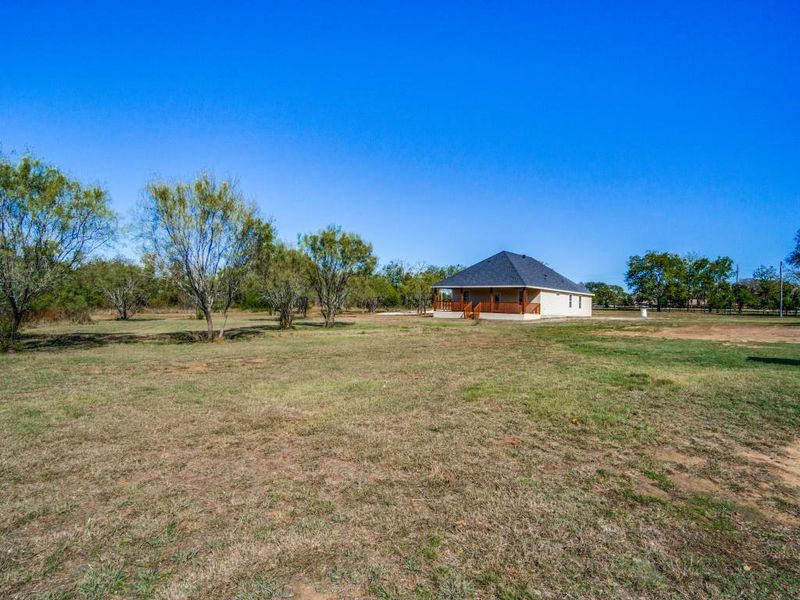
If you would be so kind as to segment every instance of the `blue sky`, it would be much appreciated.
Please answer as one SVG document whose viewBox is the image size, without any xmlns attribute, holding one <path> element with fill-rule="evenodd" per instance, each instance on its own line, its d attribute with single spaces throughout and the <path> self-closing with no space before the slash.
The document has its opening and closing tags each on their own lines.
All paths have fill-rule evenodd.
<svg viewBox="0 0 800 600">
<path fill-rule="evenodd" d="M 469 264 L 502 249 L 534 255 L 574 280 L 622 281 L 627 256 L 651 249 L 733 256 L 745 274 L 761 263 L 775 264 L 788 253 L 800 214 L 800 2 L 487 3 L 283 3 L 254 8 L 246 4 L 82 3 L 6 2 L 0 20 L 0 150 L 6 154 L 30 150 L 82 180 L 106 186 L 119 213 L 130 214 L 149 178 L 189 178 L 203 170 L 237 179 L 244 194 L 258 204 L 286 240 L 335 222 L 371 240 L 381 260 Z"/>
</svg>

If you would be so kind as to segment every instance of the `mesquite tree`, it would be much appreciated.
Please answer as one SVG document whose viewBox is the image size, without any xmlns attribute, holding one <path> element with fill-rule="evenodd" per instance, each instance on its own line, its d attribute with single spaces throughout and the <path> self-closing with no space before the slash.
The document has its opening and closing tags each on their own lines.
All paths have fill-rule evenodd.
<svg viewBox="0 0 800 600">
<path fill-rule="evenodd" d="M 310 307 L 311 301 L 307 288 L 298 298 L 296 302 L 296 307 L 299 312 L 302 318 L 306 318 Z"/>
<path fill-rule="evenodd" d="M 144 234 L 155 254 L 168 264 L 179 266 L 180 284 L 206 320 L 208 340 L 214 339 L 213 312 L 215 308 L 222 309 L 224 319 L 217 338 L 223 339 L 228 311 L 249 264 L 272 240 L 272 225 L 258 218 L 255 207 L 247 204 L 232 182 L 217 183 L 209 174 L 203 174 L 193 182 L 172 184 L 155 182 L 148 185 L 144 206 Z"/>
<path fill-rule="evenodd" d="M 371 284 L 374 276 L 368 277 L 360 275 L 351 279 L 349 286 L 348 299 L 348 306 L 357 306 L 366 310 L 372 314 L 376 311 L 380 303 L 378 293 Z"/>
<path fill-rule="evenodd" d="M 92 252 L 113 238 L 114 216 L 108 206 L 109 197 L 105 191 L 95 186 L 85 187 L 78 182 L 69 178 L 56 168 L 27 155 L 14 164 L 0 157 L 0 282 L 1 310 L 7 313 L 6 334 L 13 343 L 25 315 L 34 300 L 53 288 L 65 275 L 75 268 Z"/>
<path fill-rule="evenodd" d="M 294 311 L 301 303 L 302 298 L 306 297 L 309 283 L 310 266 L 308 257 L 301 251 L 278 244 L 270 261 L 265 283 L 265 298 L 278 313 L 279 317 L 279 328 L 284 329 L 291 327 L 293 321 Z"/>
<path fill-rule="evenodd" d="M 358 235 L 344 232 L 339 227 L 331 226 L 317 233 L 304 235 L 299 241 L 312 262 L 311 275 L 311 283 L 317 295 L 326 328 L 335 324 L 336 313 L 344 306 L 348 290 L 348 283 L 353 276 L 360 274 L 368 275 L 374 270 L 376 262 L 371 244 L 364 242 Z"/>
<path fill-rule="evenodd" d="M 148 283 L 145 270 L 138 265 L 129 263 L 122 259 L 116 259 L 103 264 L 103 269 L 101 285 L 103 293 L 118 313 L 118 319 L 127 320 L 139 311 L 146 304 L 148 292 Z"/>
<path fill-rule="evenodd" d="M 416 309 L 419 314 L 425 314 L 431 302 L 432 296 L 432 286 L 438 281 L 445 277 L 444 270 L 430 266 L 422 265 L 416 268 L 409 269 L 406 276 L 401 289 L 405 295 Z"/>
</svg>

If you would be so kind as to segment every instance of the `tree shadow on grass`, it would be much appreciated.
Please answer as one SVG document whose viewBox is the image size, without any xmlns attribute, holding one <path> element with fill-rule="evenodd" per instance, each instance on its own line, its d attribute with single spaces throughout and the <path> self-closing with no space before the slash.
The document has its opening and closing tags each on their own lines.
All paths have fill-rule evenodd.
<svg viewBox="0 0 800 600">
<path fill-rule="evenodd" d="M 207 343 L 206 332 L 201 330 L 152 334 L 80 332 L 76 333 L 50 335 L 33 333 L 23 333 L 20 343 L 22 351 L 39 351 L 95 348 L 115 344 L 131 344 L 154 343 L 170 344 Z M 225 341 L 243 341 L 262 335 L 268 331 L 280 331 L 277 320 L 269 323 L 228 329 L 225 333 Z M 323 322 L 296 321 L 293 329 L 306 328 L 320 328 L 325 326 Z M 350 327 L 354 323 L 337 322 L 335 328 Z"/>
<path fill-rule="evenodd" d="M 771 357 L 764 357 L 748 356 L 747 360 L 755 362 L 759 362 L 767 364 L 771 364 L 789 366 L 800 366 L 800 359 L 785 358 Z"/>
<path fill-rule="evenodd" d="M 22 350 L 26 351 L 41 350 L 80 349 L 100 347 L 115 344 L 132 344 L 153 343 L 172 344 L 203 343 L 207 342 L 206 332 L 200 330 L 196 331 L 184 331 L 155 334 L 109 333 L 76 333 L 56 335 L 24 335 L 21 340 Z M 227 331 L 225 335 L 225 340 L 230 341 L 250 338 L 260 333 L 271 330 L 277 330 L 277 324 L 232 329 Z"/>
<path fill-rule="evenodd" d="M 125 319 L 115 318 L 105 319 L 106 321 L 110 321 L 120 323 L 138 323 L 143 322 L 164 321 L 168 321 L 172 318 L 157 318 L 145 317 L 133 316 L 126 320 Z M 174 317 L 177 318 L 184 318 L 182 317 Z"/>
<path fill-rule="evenodd" d="M 205 333 L 201 331 L 183 331 L 169 333 L 140 335 L 129 333 L 76 333 L 52 335 L 43 335 L 31 334 L 23 335 L 21 339 L 21 351 L 40 351 L 70 349 L 83 349 L 101 347 L 114 344 L 161 343 L 170 343 L 174 344 L 202 342 L 206 341 Z"/>
<path fill-rule="evenodd" d="M 295 320 L 293 323 L 293 327 L 325 328 L 325 324 L 324 321 L 299 321 Z M 331 329 L 336 328 L 345 328 L 351 326 L 355 324 L 354 322 L 342 321 L 337 321 L 332 325 Z"/>
</svg>

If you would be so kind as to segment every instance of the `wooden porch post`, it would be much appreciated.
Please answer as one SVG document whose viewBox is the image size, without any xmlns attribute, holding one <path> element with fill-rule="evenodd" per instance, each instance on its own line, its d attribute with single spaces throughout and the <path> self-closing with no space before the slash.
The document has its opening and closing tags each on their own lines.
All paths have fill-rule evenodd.
<svg viewBox="0 0 800 600">
<path fill-rule="evenodd" d="M 493 288 L 489 288 L 489 313 L 494 312 L 493 309 Z"/>
<path fill-rule="evenodd" d="M 527 305 L 527 288 L 523 288 L 522 303 L 521 308 L 520 306 L 521 312 L 521 314 L 525 315 L 524 314 L 525 308 Z"/>
</svg>

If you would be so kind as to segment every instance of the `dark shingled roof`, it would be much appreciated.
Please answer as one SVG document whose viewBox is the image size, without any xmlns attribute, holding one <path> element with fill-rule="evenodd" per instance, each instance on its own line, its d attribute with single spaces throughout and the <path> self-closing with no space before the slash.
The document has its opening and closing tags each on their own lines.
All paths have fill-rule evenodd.
<svg viewBox="0 0 800 600">
<path fill-rule="evenodd" d="M 433 287 L 442 288 L 497 287 L 502 286 L 543 288 L 561 291 L 574 292 L 586 294 L 591 293 L 584 286 L 573 282 L 537 260 L 531 257 L 506 251 L 503 251 L 436 283 Z"/>
</svg>

